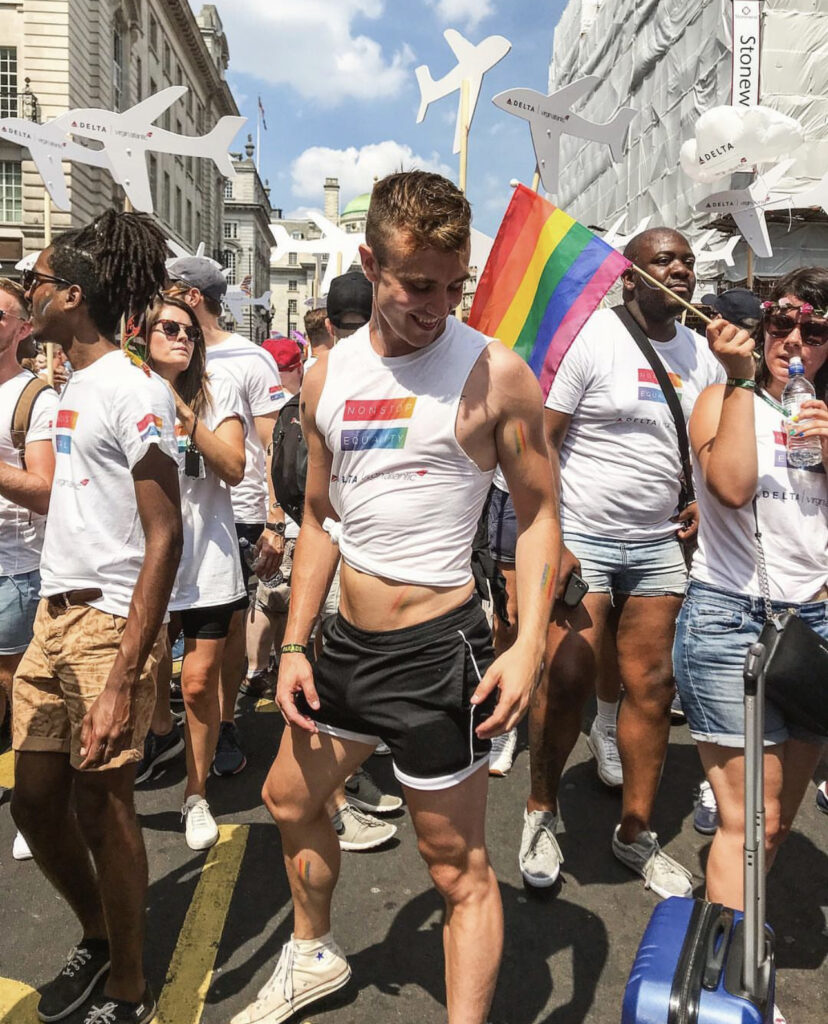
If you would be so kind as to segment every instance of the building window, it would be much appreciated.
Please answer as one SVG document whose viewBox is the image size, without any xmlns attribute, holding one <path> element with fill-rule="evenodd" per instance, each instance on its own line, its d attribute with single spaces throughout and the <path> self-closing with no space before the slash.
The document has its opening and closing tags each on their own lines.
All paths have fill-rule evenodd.
<svg viewBox="0 0 828 1024">
<path fill-rule="evenodd" d="M 169 80 L 171 73 L 171 50 L 169 42 L 165 40 L 163 44 L 163 51 L 162 68 L 165 75 Z"/>
<path fill-rule="evenodd" d="M 196 211 L 195 218 L 195 235 L 193 240 L 195 249 L 199 243 L 202 241 L 202 220 L 200 211 Z"/>
<path fill-rule="evenodd" d="M 180 63 L 176 62 L 176 69 L 175 84 L 179 86 L 183 84 L 183 74 L 182 69 Z"/>
<path fill-rule="evenodd" d="M 177 118 L 176 123 L 176 133 L 179 135 L 183 135 L 183 128 L 181 120 Z M 176 160 L 179 164 L 183 166 L 183 156 L 179 154 L 176 155 Z"/>
<path fill-rule="evenodd" d="M 293 231 L 290 236 L 295 240 L 300 240 L 304 237 L 301 231 Z"/>
<path fill-rule="evenodd" d="M 124 100 L 124 47 L 123 36 L 120 29 L 116 27 L 113 33 L 113 98 L 115 111 L 122 111 Z"/>
<path fill-rule="evenodd" d="M 186 206 L 185 236 L 188 242 L 192 244 L 193 213 L 193 209 L 191 200 L 187 198 Z"/>
<path fill-rule="evenodd" d="M 298 310 L 298 299 L 290 299 L 288 302 L 288 313 L 293 315 L 297 314 Z"/>
<path fill-rule="evenodd" d="M 298 254 L 294 252 L 290 252 L 288 255 L 288 266 L 298 266 Z"/>
<path fill-rule="evenodd" d="M 151 78 L 149 82 L 149 95 L 152 96 L 158 93 L 158 87 L 156 81 Z"/>
<path fill-rule="evenodd" d="M 0 117 L 15 117 L 19 116 L 17 85 L 18 80 L 17 63 L 17 51 L 15 47 L 0 47 Z"/>
<path fill-rule="evenodd" d="M 233 179 L 225 179 L 224 186 L 224 190 L 223 195 L 225 200 L 231 200 L 234 198 L 233 187 Z"/>
<path fill-rule="evenodd" d="M 136 93 L 135 97 L 137 103 L 143 100 L 143 64 L 141 58 L 135 58 L 136 76 Z"/>
<path fill-rule="evenodd" d="M 298 282 L 294 279 L 290 279 L 288 282 L 288 292 L 296 292 L 298 289 Z"/>
<path fill-rule="evenodd" d="M 148 156 L 148 169 L 151 193 L 154 210 L 158 211 L 158 164 L 156 156 L 151 153 Z"/>
<path fill-rule="evenodd" d="M 191 84 L 187 82 L 188 91 L 185 97 L 186 112 L 188 119 L 192 120 L 193 116 L 193 93 Z"/>
<path fill-rule="evenodd" d="M 237 255 L 235 251 L 229 249 L 224 252 L 224 258 L 225 267 L 229 271 L 226 275 L 229 286 L 236 284 L 236 271 Z"/>
<path fill-rule="evenodd" d="M 17 223 L 22 221 L 22 182 L 21 163 L 16 161 L 0 161 L 0 222 L 9 223 Z"/>
<path fill-rule="evenodd" d="M 225 221 L 223 227 L 223 237 L 229 239 L 234 239 L 238 237 L 238 223 L 231 221 Z"/>
<path fill-rule="evenodd" d="M 176 231 L 180 232 L 182 231 L 183 211 L 183 196 L 182 189 L 176 185 L 175 194 L 174 225 Z"/>
<path fill-rule="evenodd" d="M 150 13 L 149 22 L 149 44 L 153 51 L 158 52 L 159 27 L 158 22 L 154 16 Z"/>
<path fill-rule="evenodd" d="M 193 176 L 193 157 L 188 155 L 185 159 L 185 165 L 187 174 L 191 179 Z"/>
<path fill-rule="evenodd" d="M 171 192 L 171 181 L 169 172 L 164 172 L 163 176 L 162 207 L 161 214 L 163 218 L 168 224 L 170 220 Z"/>
</svg>

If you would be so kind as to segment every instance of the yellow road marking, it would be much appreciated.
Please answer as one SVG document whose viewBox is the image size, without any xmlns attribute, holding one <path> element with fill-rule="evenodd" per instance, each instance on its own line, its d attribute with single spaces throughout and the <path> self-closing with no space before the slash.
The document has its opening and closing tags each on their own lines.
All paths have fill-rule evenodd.
<svg viewBox="0 0 828 1024">
<path fill-rule="evenodd" d="M 267 698 L 263 698 L 258 700 L 255 706 L 255 711 L 261 713 L 266 713 L 270 714 L 274 713 L 278 713 L 278 709 L 273 699 Z"/>
<path fill-rule="evenodd" d="M 0 1020 L 5 1024 L 38 1024 L 36 1009 L 39 998 L 38 992 L 24 983 L 5 978 L 0 978 Z"/>
<path fill-rule="evenodd" d="M 14 751 L 10 750 L 0 755 L 0 787 L 4 787 L 10 789 L 14 787 Z"/>
<path fill-rule="evenodd" d="M 211 979 L 219 943 L 247 842 L 249 826 L 224 825 L 219 827 L 219 839 L 208 855 L 178 938 L 159 1000 L 156 1024 L 199 1024 Z"/>
</svg>

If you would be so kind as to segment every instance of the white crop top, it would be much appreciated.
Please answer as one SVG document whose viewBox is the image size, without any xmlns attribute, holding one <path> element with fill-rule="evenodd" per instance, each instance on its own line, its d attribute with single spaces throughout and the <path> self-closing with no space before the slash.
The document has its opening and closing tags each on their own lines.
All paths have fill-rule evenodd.
<svg viewBox="0 0 828 1024">
<path fill-rule="evenodd" d="M 788 467 L 786 455 L 786 435 L 783 409 L 763 393 L 754 399 L 758 462 L 757 507 L 772 599 L 803 603 L 815 595 L 828 580 L 828 481 L 822 465 L 809 470 Z M 723 506 L 704 486 L 700 468 L 694 454 L 693 459 L 700 515 L 699 547 L 694 556 L 691 579 L 743 595 L 761 596 L 756 566 L 755 524 L 752 503 L 736 510 Z"/>
<path fill-rule="evenodd" d="M 428 347 L 408 355 L 386 359 L 372 349 L 368 324 L 331 350 L 325 382 L 316 412 L 316 423 L 333 455 L 330 498 L 342 524 L 339 546 L 344 561 L 357 570 L 399 582 L 453 588 L 471 580 L 470 558 L 473 538 L 494 471 L 483 472 L 464 451 L 456 439 L 456 422 L 462 390 L 474 365 L 491 339 L 451 318 L 441 336 Z"/>
</svg>

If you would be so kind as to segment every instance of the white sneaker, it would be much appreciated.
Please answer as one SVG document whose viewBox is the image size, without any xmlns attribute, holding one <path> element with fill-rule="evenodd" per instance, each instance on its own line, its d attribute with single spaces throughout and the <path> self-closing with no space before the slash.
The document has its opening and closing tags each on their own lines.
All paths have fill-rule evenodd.
<svg viewBox="0 0 828 1024">
<path fill-rule="evenodd" d="M 384 742 L 380 740 L 375 747 L 374 754 L 380 756 L 387 756 L 391 754 L 390 747 Z"/>
<path fill-rule="evenodd" d="M 351 974 L 351 969 L 338 945 L 331 939 L 321 940 L 317 943 L 302 942 L 300 947 L 292 937 L 290 941 L 284 946 L 274 972 L 259 992 L 254 1002 L 232 1018 L 231 1024 L 278 1024 L 288 1019 L 305 1006 L 337 990 L 347 984 Z"/>
<path fill-rule="evenodd" d="M 348 804 L 344 804 L 337 812 L 332 819 L 341 850 L 358 852 L 376 848 L 389 841 L 396 833 L 397 827 L 389 822 L 380 820 Z"/>
<path fill-rule="evenodd" d="M 622 843 L 618 837 L 620 825 L 615 828 L 612 840 L 612 851 L 621 862 L 645 879 L 645 886 L 663 898 L 674 896 L 689 897 L 692 892 L 692 874 L 662 850 L 658 842 L 656 832 L 641 831 L 631 844 Z"/>
<path fill-rule="evenodd" d="M 560 825 L 558 813 L 548 811 L 524 812 L 524 824 L 519 855 L 519 865 L 523 878 L 528 885 L 540 888 L 550 887 L 556 882 L 564 859 L 555 835 Z"/>
<path fill-rule="evenodd" d="M 595 758 L 598 777 L 606 785 L 610 787 L 619 787 L 623 785 L 622 765 L 617 745 L 616 726 L 606 726 L 597 716 L 592 724 L 587 740 L 587 745 Z"/>
<path fill-rule="evenodd" d="M 197 793 L 186 799 L 181 811 L 182 821 L 185 825 L 185 836 L 188 847 L 192 850 L 197 851 L 205 850 L 213 846 L 217 842 L 219 835 L 218 827 L 210 811 L 207 801 Z"/>
<path fill-rule="evenodd" d="M 26 840 L 22 833 L 18 831 L 15 836 L 12 849 L 12 855 L 15 860 L 21 861 L 31 859 L 33 856 Z"/>
<path fill-rule="evenodd" d="M 773 1011 L 773 1024 L 787 1024 L 787 1019 L 781 1012 L 776 1004 L 774 1004 Z"/>
<path fill-rule="evenodd" d="M 493 739 L 489 756 L 489 775 L 501 777 L 506 776 L 512 767 L 516 749 L 517 739 L 517 728 L 513 729 Z"/>
</svg>

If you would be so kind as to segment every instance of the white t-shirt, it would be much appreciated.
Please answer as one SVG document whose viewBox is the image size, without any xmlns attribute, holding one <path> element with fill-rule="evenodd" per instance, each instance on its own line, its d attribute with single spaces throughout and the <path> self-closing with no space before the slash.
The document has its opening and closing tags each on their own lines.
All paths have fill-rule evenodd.
<svg viewBox="0 0 828 1024">
<path fill-rule="evenodd" d="M 182 506 L 183 540 L 182 556 L 169 604 L 170 611 L 221 606 L 236 600 L 245 594 L 238 554 L 238 542 L 235 530 L 230 488 L 205 465 L 203 479 L 185 475 L 185 460 L 189 437 L 176 419 L 175 429 L 178 446 L 179 472 Z M 200 416 L 204 424 L 211 431 L 230 418 L 243 419 L 242 406 L 238 391 L 230 381 L 209 373 L 209 384 L 212 401 Z"/>
<path fill-rule="evenodd" d="M 768 396 L 756 395 L 754 401 L 758 465 L 757 510 L 772 600 L 804 603 L 814 596 L 828 580 L 828 485 L 823 465 L 803 470 L 787 465 L 787 434 L 784 411 Z M 749 504 L 739 509 L 725 508 L 704 486 L 701 472 L 697 468 L 696 477 L 700 514 L 699 547 L 694 556 L 691 574 L 692 579 L 732 592 L 755 597 L 762 593 L 758 577 L 753 506 Z"/>
<path fill-rule="evenodd" d="M 569 532 L 632 541 L 658 540 L 674 534 L 677 525 L 669 520 L 676 514 L 680 488 L 680 461 L 674 421 L 651 367 L 615 313 L 607 309 L 597 311 L 586 323 L 565 356 L 548 395 L 546 407 L 573 416 L 561 453 L 561 508 L 563 528 Z M 652 342 L 678 393 L 687 420 L 697 397 L 708 385 L 725 380 L 724 370 L 709 350 L 705 339 L 677 323 L 675 337 L 669 342 Z"/>
<path fill-rule="evenodd" d="M 16 575 L 33 571 L 39 567 L 45 529 L 46 517 L 22 507 L 0 495 L 0 575 Z M 0 386 L 0 460 L 18 469 L 23 468 L 18 451 L 12 444 L 11 433 L 13 413 L 23 389 L 34 376 L 29 370 L 23 370 Z M 26 435 L 26 444 L 41 441 L 51 441 L 53 423 L 59 399 L 55 390 L 45 390 L 38 395 L 33 405 L 30 425 Z"/>
<path fill-rule="evenodd" d="M 171 393 L 164 380 L 137 367 L 117 349 L 87 367 L 74 372 L 61 394 L 54 429 L 56 465 L 41 566 L 42 592 L 43 597 L 73 589 L 100 588 L 104 596 L 90 604 L 102 611 L 126 617 L 144 557 L 145 539 L 137 508 L 132 471 L 154 444 L 177 463 L 177 447 L 174 434 L 175 407 Z"/>
<path fill-rule="evenodd" d="M 235 333 L 225 341 L 206 348 L 207 362 L 210 372 L 217 377 L 228 379 L 236 386 L 241 398 L 245 432 L 246 466 L 244 480 L 231 491 L 235 522 L 250 524 L 265 523 L 267 519 L 268 489 L 265 473 L 266 467 L 265 453 L 255 428 L 254 417 L 275 414 L 287 400 L 275 361 L 266 350 Z"/>
</svg>

